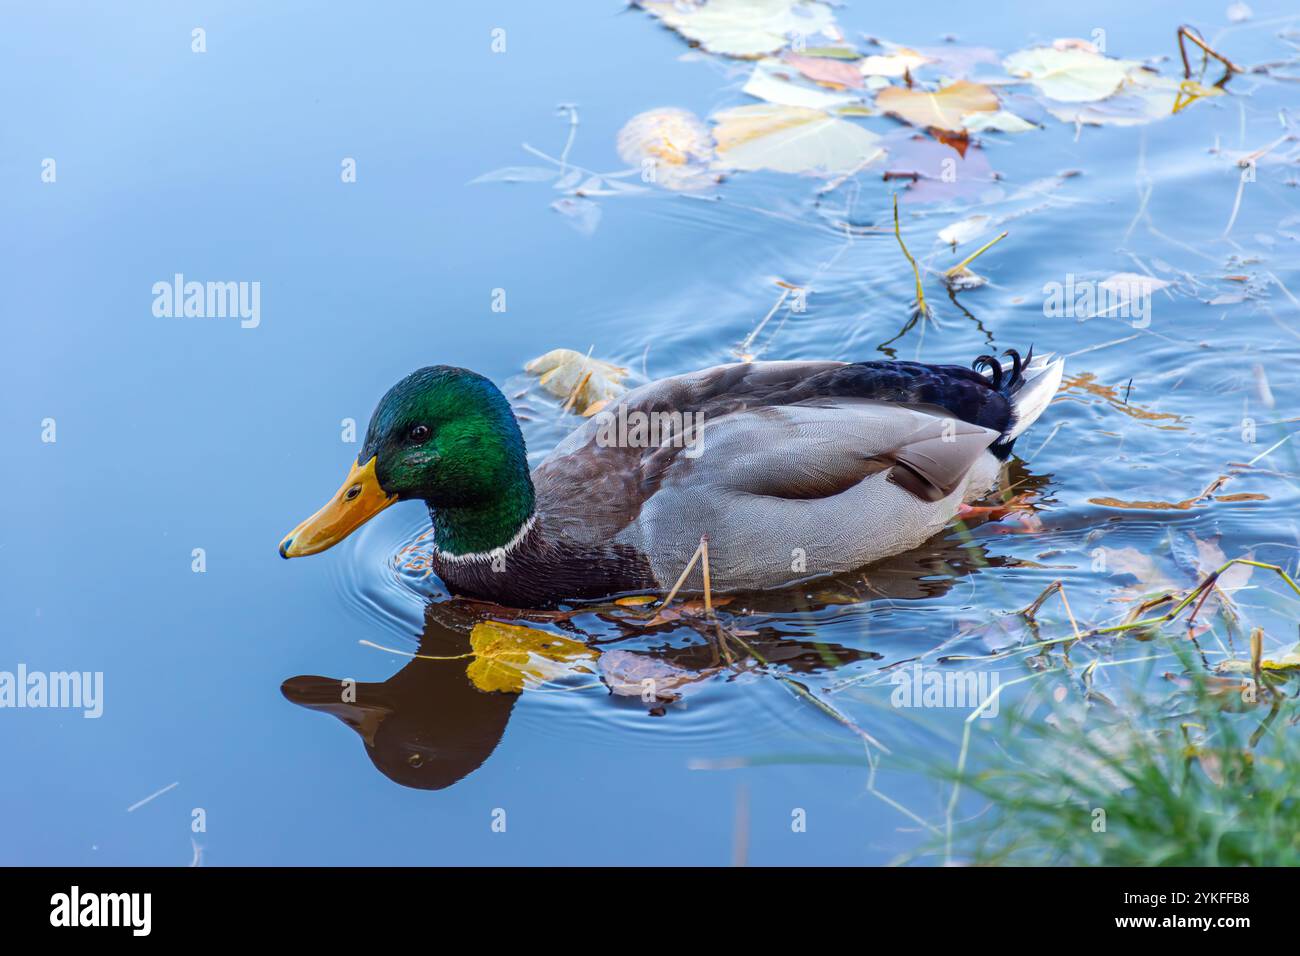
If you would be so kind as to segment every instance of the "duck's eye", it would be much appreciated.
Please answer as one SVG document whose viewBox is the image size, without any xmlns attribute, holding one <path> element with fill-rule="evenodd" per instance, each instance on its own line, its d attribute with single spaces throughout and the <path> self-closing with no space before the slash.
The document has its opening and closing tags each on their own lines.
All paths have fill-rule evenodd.
<svg viewBox="0 0 1300 956">
<path fill-rule="evenodd" d="M 419 424 L 412 427 L 408 433 L 409 440 L 416 442 L 422 442 L 427 439 L 431 431 L 427 425 Z"/>
<path fill-rule="evenodd" d="M 362 490 L 361 484 L 355 484 L 346 491 L 344 496 L 345 500 L 350 501 L 354 500 L 358 497 Z"/>
</svg>

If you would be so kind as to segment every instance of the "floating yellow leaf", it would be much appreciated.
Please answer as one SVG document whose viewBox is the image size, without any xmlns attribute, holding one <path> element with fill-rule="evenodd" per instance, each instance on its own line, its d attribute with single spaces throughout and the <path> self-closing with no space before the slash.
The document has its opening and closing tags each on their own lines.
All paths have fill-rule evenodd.
<svg viewBox="0 0 1300 956">
<path fill-rule="evenodd" d="M 996 112 L 999 108 L 999 102 L 993 91 L 986 86 L 966 81 L 958 81 L 935 92 L 891 86 L 877 93 L 876 103 L 878 108 L 916 126 L 951 131 L 963 131 L 963 118 L 973 113 Z"/>
<path fill-rule="evenodd" d="M 706 3 L 688 2 L 681 0 L 637 0 L 640 6 L 657 17 L 666 25 L 710 52 L 740 58 L 755 58 L 774 53 L 784 48 L 794 35 L 805 39 L 823 35 L 834 42 L 841 39 L 831 8 L 818 0 L 710 0 Z"/>
<path fill-rule="evenodd" d="M 570 349 L 559 348 L 551 351 L 527 363 L 524 370 L 540 377 L 539 384 L 549 393 L 566 400 L 566 406 L 584 409 L 622 394 L 624 387 L 621 383 L 629 370 Z"/>
<path fill-rule="evenodd" d="M 619 132 L 616 143 L 618 154 L 624 162 L 644 169 L 648 168 L 652 183 L 671 190 L 691 190 L 713 186 L 719 178 L 708 166 L 714 155 L 712 138 L 706 124 L 694 114 L 684 109 L 665 107 L 642 112 L 628 121 Z"/>
<path fill-rule="evenodd" d="M 880 137 L 853 122 L 837 118 L 818 110 L 801 107 L 756 104 L 721 111 L 713 116 L 719 168 L 738 170 L 766 169 L 791 173 L 847 173 L 864 167 L 882 158 L 886 153 L 878 144 Z"/>
<path fill-rule="evenodd" d="M 1260 659 L 1260 669 L 1264 671 L 1277 672 L 1286 672 L 1300 670 L 1300 644 L 1278 659 Z M 1251 661 L 1235 660 L 1226 660 L 1218 663 L 1215 668 L 1218 673 L 1249 673 L 1254 670 Z"/>
<path fill-rule="evenodd" d="M 578 663 L 596 658 L 598 653 L 577 640 L 523 626 L 484 620 L 474 626 L 470 638 L 474 658 L 467 670 L 467 676 L 480 691 L 491 692 L 521 693 L 526 684 L 536 685 L 579 671 L 589 672 Z"/>
</svg>

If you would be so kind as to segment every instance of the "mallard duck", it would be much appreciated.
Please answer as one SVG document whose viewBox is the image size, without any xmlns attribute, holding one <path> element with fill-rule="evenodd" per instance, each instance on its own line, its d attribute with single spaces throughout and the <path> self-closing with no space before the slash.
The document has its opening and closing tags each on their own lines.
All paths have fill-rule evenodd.
<svg viewBox="0 0 1300 956">
<path fill-rule="evenodd" d="M 851 570 L 916 547 L 943 529 L 963 504 L 989 491 L 1016 439 L 1040 416 L 1059 387 L 1064 360 L 1025 359 L 1009 350 L 1006 362 L 981 355 L 970 368 L 899 361 L 780 361 L 727 364 L 642 385 L 586 421 L 530 473 L 524 439 L 506 397 L 488 378 L 458 367 L 419 368 L 387 391 L 374 412 L 361 450 L 336 496 L 282 539 L 278 551 L 286 558 L 321 553 L 398 500 L 426 501 L 433 522 L 433 568 L 451 593 L 522 608 L 670 588 L 708 535 L 712 592 L 774 589 L 816 576 Z M 697 564 L 684 588 L 702 591 L 701 566 Z"/>
</svg>

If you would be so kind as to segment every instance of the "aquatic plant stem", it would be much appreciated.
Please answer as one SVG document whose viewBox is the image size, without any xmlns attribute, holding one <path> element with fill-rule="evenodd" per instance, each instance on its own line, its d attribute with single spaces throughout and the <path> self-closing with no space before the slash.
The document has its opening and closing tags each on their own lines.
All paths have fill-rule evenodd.
<svg viewBox="0 0 1300 956">
<path fill-rule="evenodd" d="M 1006 231 L 1003 232 L 982 246 L 955 266 L 945 271 L 944 276 L 950 278 L 958 274 L 962 271 L 973 261 L 983 253 L 998 242 L 1007 237 L 1009 233 Z"/>
<path fill-rule="evenodd" d="M 707 546 L 706 544 L 707 536 L 702 536 L 700 544 L 696 550 L 667 596 L 660 605 L 660 609 L 667 607 L 675 597 Z"/>
<path fill-rule="evenodd" d="M 910 264 L 914 274 L 916 295 L 916 311 L 923 316 L 930 316 L 930 311 L 925 300 L 921 276 L 916 262 L 912 255 L 907 248 L 902 238 L 899 221 L 897 193 L 893 193 L 893 210 L 894 232 L 901 249 Z"/>
<path fill-rule="evenodd" d="M 1222 63 L 1225 67 L 1225 74 L 1215 85 L 1221 85 L 1229 78 L 1232 73 L 1243 73 L 1242 69 L 1209 46 L 1186 25 L 1181 25 L 1177 32 L 1180 53 L 1184 69 L 1185 79 L 1191 79 L 1191 70 L 1185 47 L 1185 40 L 1190 40 L 1203 51 L 1206 56 L 1205 62 L 1208 63 L 1208 58 L 1212 57 Z"/>
<path fill-rule="evenodd" d="M 1228 561 L 1221 567 L 1210 574 L 1184 597 L 1174 608 L 1164 615 L 1154 618 L 1143 619 L 1109 627 L 1092 629 L 1082 636 L 1088 636 L 1126 631 L 1141 628 L 1156 626 L 1173 620 L 1208 588 L 1212 587 L 1226 570 L 1234 565 L 1242 565 L 1269 570 L 1281 576 L 1296 594 L 1300 596 L 1300 586 L 1280 566 L 1241 558 L 1235 558 Z"/>
</svg>

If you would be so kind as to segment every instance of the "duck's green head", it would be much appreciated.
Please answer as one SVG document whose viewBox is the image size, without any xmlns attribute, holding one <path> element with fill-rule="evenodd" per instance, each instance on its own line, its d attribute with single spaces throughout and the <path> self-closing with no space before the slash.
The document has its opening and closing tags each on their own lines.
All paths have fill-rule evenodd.
<svg viewBox="0 0 1300 956">
<path fill-rule="evenodd" d="M 400 500 L 419 499 L 427 503 L 434 518 L 436 544 L 442 551 L 454 554 L 488 551 L 509 541 L 533 512 L 533 489 L 528 474 L 525 444 L 507 400 L 489 380 L 463 368 L 436 365 L 415 371 L 386 392 L 373 413 L 362 449 L 341 488 L 323 508 L 284 537 L 278 549 L 284 558 L 314 554 L 333 546 L 388 506 Z"/>
</svg>

